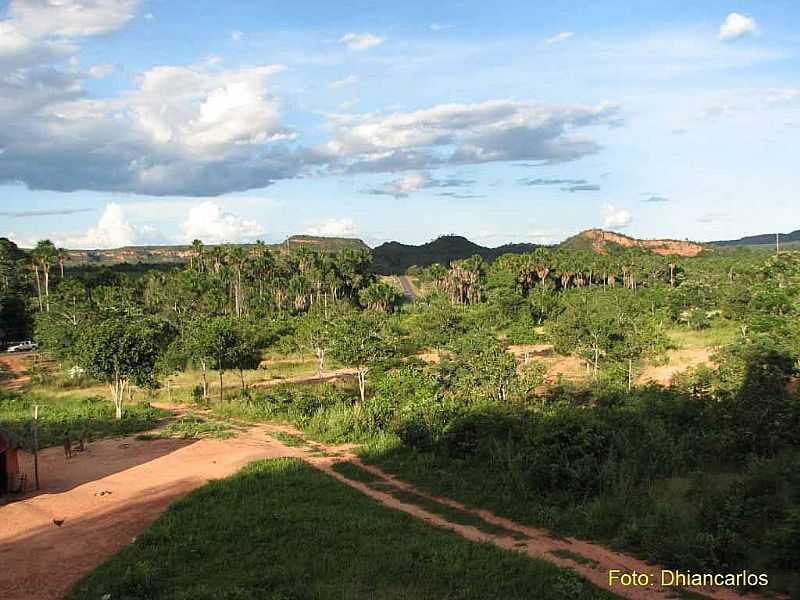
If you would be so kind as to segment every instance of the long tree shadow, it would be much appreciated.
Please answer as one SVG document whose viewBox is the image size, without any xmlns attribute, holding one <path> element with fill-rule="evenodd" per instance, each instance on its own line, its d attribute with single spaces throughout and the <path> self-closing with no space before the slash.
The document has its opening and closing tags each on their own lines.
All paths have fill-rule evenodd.
<svg viewBox="0 0 800 600">
<path fill-rule="evenodd" d="M 6 503 L 43 494 L 56 494 L 65 492 L 77 487 L 152 461 L 193 444 L 198 440 L 186 439 L 162 438 L 144 441 L 131 437 L 102 439 L 89 444 L 84 452 L 74 452 L 71 458 L 66 458 L 63 447 L 46 448 L 38 453 L 38 465 L 40 489 L 35 490 L 35 471 L 33 454 L 24 451 L 20 455 L 20 468 L 26 479 L 25 490 L 22 494 L 8 494 L 0 497 L 0 507 Z"/>
<path fill-rule="evenodd" d="M 121 501 L 112 501 L 106 509 L 96 510 L 86 516 L 58 521 L 40 518 L 40 525 L 21 530 L 19 534 L 0 537 L 0 585 L 4 600 L 55 600 L 62 597 L 83 574 L 90 571 L 131 542 L 159 516 L 173 502 L 205 482 L 194 478 L 185 478 L 168 484 L 146 489 L 132 498 Z M 159 452 L 176 446 L 162 444 Z M 172 442 L 177 440 L 161 440 Z"/>
</svg>

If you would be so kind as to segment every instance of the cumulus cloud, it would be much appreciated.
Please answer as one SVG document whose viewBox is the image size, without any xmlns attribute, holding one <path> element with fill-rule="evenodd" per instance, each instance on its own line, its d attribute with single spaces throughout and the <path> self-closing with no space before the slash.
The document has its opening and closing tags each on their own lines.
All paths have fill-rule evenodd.
<svg viewBox="0 0 800 600">
<path fill-rule="evenodd" d="M 466 186 L 474 183 L 474 181 L 456 178 L 440 179 L 435 179 L 426 173 L 413 173 L 391 181 L 384 183 L 382 187 L 364 190 L 364 193 L 375 195 L 388 195 L 397 198 L 407 197 L 410 194 L 425 188 L 444 188 Z M 441 195 L 451 195 L 442 193 Z"/>
<path fill-rule="evenodd" d="M 632 216 L 629 211 L 620 208 L 620 210 L 609 204 L 605 206 L 604 213 L 605 213 L 604 222 L 604 228 L 608 229 L 613 228 L 626 228 L 632 221 Z"/>
<path fill-rule="evenodd" d="M 570 179 L 548 178 L 521 178 L 517 180 L 519 184 L 530 186 L 566 185 L 582 185 L 587 184 L 587 180 L 583 179 Z"/>
<path fill-rule="evenodd" d="M 285 68 L 275 65 L 221 71 L 205 65 L 187 67 L 161 66 L 146 71 L 138 77 L 138 89 L 116 98 L 85 99 L 75 75 L 52 70 L 27 72 L 22 78 L 0 80 L 0 108 L 7 118 L 0 117 L 0 147 L 5 149 L 0 167 L 0 182 L 21 181 L 33 189 L 123 191 L 156 195 L 178 194 L 202 196 L 267 186 L 276 179 L 294 176 L 299 168 L 299 158 L 278 142 L 294 139 L 294 134 L 281 124 L 279 100 L 268 92 L 267 79 Z M 76 155 L 92 159 L 75 160 Z"/>
<path fill-rule="evenodd" d="M 155 228 L 147 226 L 138 226 L 131 224 L 128 220 L 123 207 L 116 203 L 111 202 L 107 204 L 100 218 L 95 226 L 91 227 L 83 234 L 59 236 L 54 236 L 57 245 L 76 249 L 106 249 L 127 246 L 154 243 L 162 240 L 161 236 Z"/>
<path fill-rule="evenodd" d="M 132 18 L 140 0 L 12 0 L 9 6 L 8 15 L 12 23 L 21 31 L 38 38 L 51 36 L 64 38 L 100 35 L 118 29 Z"/>
<path fill-rule="evenodd" d="M 259 235 L 264 234 L 264 230 L 255 220 L 248 220 L 234 214 L 224 211 L 217 203 L 210 201 L 205 201 L 190 208 L 188 215 L 182 226 L 182 233 L 181 240 L 187 242 L 197 239 L 213 244 L 247 242 L 252 241 Z"/>
<path fill-rule="evenodd" d="M 439 166 L 481 163 L 496 161 L 531 160 L 553 163 L 575 160 L 597 152 L 601 146 L 592 140 L 576 133 L 579 128 L 603 124 L 612 126 L 620 123 L 619 107 L 606 102 L 596 106 L 551 106 L 505 100 L 494 100 L 476 104 L 445 104 L 414 112 L 386 114 L 374 113 L 359 115 L 332 115 L 327 126 L 332 134 L 332 140 L 315 149 L 321 156 L 350 158 L 349 172 L 416 170 Z"/>
<path fill-rule="evenodd" d="M 355 227 L 353 221 L 349 218 L 330 218 L 306 229 L 304 233 L 308 235 L 323 237 L 351 237 L 355 232 Z"/>
<path fill-rule="evenodd" d="M 385 38 L 369 33 L 346 33 L 339 41 L 347 46 L 350 50 L 357 51 L 362 51 L 380 45 L 385 42 Z"/>
<path fill-rule="evenodd" d="M 720 27 L 718 36 L 721 41 L 731 41 L 746 35 L 751 35 L 758 32 L 758 26 L 754 18 L 739 13 L 733 12 L 728 15 Z"/>
<path fill-rule="evenodd" d="M 527 160 L 552 163 L 577 159 L 599 151 L 600 145 L 580 131 L 591 126 L 619 124 L 619 108 L 608 103 L 595 106 L 551 106 L 505 100 L 492 100 L 476 104 L 444 104 L 417 111 L 329 115 L 326 125 L 329 136 L 316 146 L 296 145 L 296 133 L 283 122 L 283 105 L 273 90 L 272 78 L 286 67 L 277 64 L 225 69 L 216 59 L 186 66 L 164 65 L 145 70 L 135 79 L 133 88 L 116 96 L 90 97 L 86 89 L 87 78 L 109 76 L 112 66 L 100 64 L 81 70 L 77 56 L 84 38 L 108 33 L 126 24 L 134 14 L 139 0 L 11 0 L 5 19 L 0 20 L 0 183 L 21 183 L 30 188 L 63 191 L 89 190 L 154 195 L 210 196 L 267 186 L 276 181 L 311 173 L 428 171 L 433 168 L 509 160 Z M 356 50 L 374 46 L 384 39 L 369 33 L 344 35 L 341 42 Z M 333 84 L 352 84 L 352 76 Z"/>
<path fill-rule="evenodd" d="M 574 32 L 561 32 L 557 34 L 545 39 L 545 44 L 552 44 L 565 41 L 569 39 L 574 36 Z"/>
</svg>

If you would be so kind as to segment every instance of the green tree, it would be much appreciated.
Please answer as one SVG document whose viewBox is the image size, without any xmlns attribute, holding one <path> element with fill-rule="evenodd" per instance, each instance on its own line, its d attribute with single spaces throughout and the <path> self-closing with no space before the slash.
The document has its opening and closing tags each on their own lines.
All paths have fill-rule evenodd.
<svg viewBox="0 0 800 600">
<path fill-rule="evenodd" d="M 337 319 L 332 332 L 331 355 L 345 366 L 356 368 L 361 402 L 365 401 L 366 387 L 366 376 L 370 368 L 380 361 L 387 359 L 395 353 L 396 343 L 394 334 L 389 330 L 388 323 L 384 315 L 374 312 L 352 312 Z"/>
<path fill-rule="evenodd" d="M 110 387 L 116 411 L 116 419 L 122 419 L 124 395 L 131 385 L 150 387 L 157 385 L 157 368 L 160 358 L 170 341 L 172 333 L 167 323 L 161 320 L 121 313 L 115 313 L 87 324 L 83 331 L 77 344 L 77 355 L 83 368 L 91 375 L 106 382 Z"/>
</svg>

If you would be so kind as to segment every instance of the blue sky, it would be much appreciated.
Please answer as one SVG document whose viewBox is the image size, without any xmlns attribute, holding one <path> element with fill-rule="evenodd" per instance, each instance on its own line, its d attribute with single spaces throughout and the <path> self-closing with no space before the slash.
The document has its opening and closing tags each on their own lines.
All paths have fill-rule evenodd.
<svg viewBox="0 0 800 600">
<path fill-rule="evenodd" d="M 555 242 L 582 229 L 603 226 L 637 236 L 708 240 L 799 228 L 797 154 L 800 129 L 800 8 L 796 2 L 404 2 L 184 2 L 176 0 L 13 0 L 0 4 L 0 231 L 25 246 L 47 236 L 68 247 L 110 247 L 129 244 L 266 240 L 275 242 L 295 233 L 354 236 L 373 244 L 389 240 L 420 243 L 444 233 L 460 233 L 488 246 L 520 241 Z"/>
</svg>

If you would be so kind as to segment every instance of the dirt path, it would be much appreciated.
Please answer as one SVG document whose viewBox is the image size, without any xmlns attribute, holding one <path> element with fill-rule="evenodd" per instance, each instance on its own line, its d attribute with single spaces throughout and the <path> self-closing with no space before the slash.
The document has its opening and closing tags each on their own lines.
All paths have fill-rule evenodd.
<svg viewBox="0 0 800 600">
<path fill-rule="evenodd" d="M 642 384 L 651 382 L 665 385 L 669 385 L 677 374 L 682 373 L 690 368 L 698 366 L 702 364 L 713 364 L 711 357 L 714 353 L 715 349 L 710 347 L 705 348 L 687 348 L 671 350 L 667 353 L 668 361 L 665 365 L 653 366 L 648 365 L 637 379 L 637 384 Z"/>
<path fill-rule="evenodd" d="M 525 526 L 494 514 L 487 510 L 473 509 L 450 499 L 428 494 L 372 466 L 363 464 L 357 459 L 351 460 L 399 491 L 410 492 L 439 504 L 465 512 L 480 518 L 484 522 L 508 531 L 509 535 L 487 533 L 474 526 L 454 523 L 415 504 L 402 501 L 387 492 L 347 478 L 333 469 L 334 459 L 312 461 L 316 466 L 338 480 L 360 491 L 385 505 L 402 511 L 433 524 L 450 530 L 470 540 L 482 542 L 489 542 L 507 550 L 520 551 L 532 557 L 543 559 L 574 570 L 599 587 L 610 590 L 621 597 L 636 600 L 677 598 L 676 588 L 665 588 L 655 585 L 648 587 L 633 587 L 609 586 L 609 570 L 616 569 L 625 574 L 634 572 L 652 574 L 655 582 L 662 567 L 613 551 L 601 546 L 571 538 L 556 538 L 546 530 Z M 687 588 L 702 597 L 720 600 L 738 600 L 759 598 L 754 595 L 744 596 L 726 588 L 699 588 Z"/>
<path fill-rule="evenodd" d="M 321 383 L 335 381 L 347 376 L 352 376 L 356 374 L 358 370 L 351 368 L 341 368 L 328 371 L 323 371 L 322 375 L 316 374 L 285 378 L 279 378 L 251 383 L 250 387 L 254 388 L 269 387 L 287 384 L 298 384 Z"/>
<path fill-rule="evenodd" d="M 403 275 L 396 276 L 397 277 L 403 289 L 403 293 L 407 300 L 412 301 L 416 300 L 417 295 L 411 282 L 407 276 Z"/>
<path fill-rule="evenodd" d="M 57 600 L 82 576 L 115 554 L 146 528 L 172 503 L 212 479 L 227 477 L 254 460 L 274 457 L 301 456 L 302 452 L 271 439 L 263 427 L 253 427 L 235 438 L 224 440 L 203 439 L 191 442 L 173 439 L 144 441 L 128 438 L 108 439 L 91 444 L 89 450 L 65 462 L 61 448 L 47 449 L 40 453 L 40 477 L 44 487 L 41 494 L 0 506 L 0 595 L 4 600 Z M 27 463 L 23 469 L 33 472 Z"/>
<path fill-rule="evenodd" d="M 6 389 L 13 390 L 18 390 L 23 388 L 30 380 L 30 376 L 27 375 L 27 370 L 23 361 L 24 358 L 31 355 L 30 353 L 19 354 L 11 353 L 0 354 L 0 361 L 5 367 L 14 377 L 0 382 L 0 386 Z"/>
<path fill-rule="evenodd" d="M 60 447 L 40 452 L 40 471 L 44 489 L 40 493 L 0 507 L 0 589 L 4 600 L 58 600 L 82 577 L 126 546 L 174 502 L 212 479 L 229 476 L 251 461 L 267 458 L 297 457 L 388 507 L 400 510 L 472 540 L 490 542 L 505 549 L 520 551 L 573 569 L 600 587 L 608 589 L 608 569 L 657 573 L 661 568 L 577 539 L 553 538 L 547 531 L 523 526 L 486 511 L 471 509 L 449 499 L 430 496 L 372 466 L 360 465 L 396 490 L 408 491 L 469 513 L 516 535 L 489 534 L 475 527 L 454 523 L 421 507 L 398 500 L 392 494 L 347 478 L 332 468 L 336 461 L 347 459 L 362 464 L 352 455 L 353 445 L 333 446 L 311 443 L 304 447 L 287 446 L 273 437 L 280 432 L 300 437 L 300 433 L 288 425 L 265 424 L 243 429 L 237 437 L 224 440 L 205 439 L 194 441 L 167 439 L 141 441 L 131 437 L 102 440 L 91 445 L 89 449 L 66 462 Z M 662 588 L 615 588 L 611 590 L 625 598 L 642 599 L 675 597 Z M 701 590 L 709 598 L 730 600 L 742 597 L 728 590 Z M 180 414 L 186 407 L 174 407 Z"/>
</svg>

